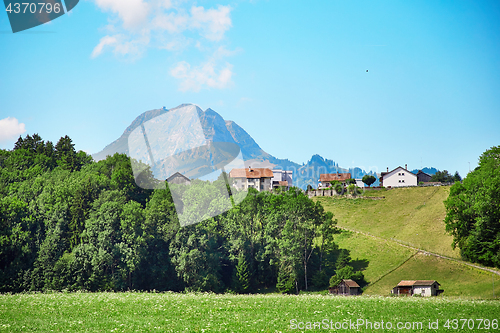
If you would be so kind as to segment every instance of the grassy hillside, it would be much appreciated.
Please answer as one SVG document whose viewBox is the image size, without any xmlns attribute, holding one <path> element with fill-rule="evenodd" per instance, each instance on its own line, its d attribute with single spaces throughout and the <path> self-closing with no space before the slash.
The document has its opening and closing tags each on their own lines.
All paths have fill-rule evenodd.
<svg viewBox="0 0 500 333">
<path fill-rule="evenodd" d="M 369 285 L 364 292 L 365 295 L 389 295 L 392 288 L 402 280 L 437 280 L 445 291 L 443 296 L 457 296 L 477 298 L 493 298 L 492 274 L 466 265 L 462 263 L 422 254 L 391 241 L 383 240 L 357 233 L 343 232 L 334 239 L 341 248 L 348 248 L 351 252 L 351 256 L 355 261 L 355 268 L 361 268 Z M 500 296 L 500 276 L 494 275 L 495 296 Z"/>
<path fill-rule="evenodd" d="M 388 274 L 379 281 L 367 288 L 365 292 L 368 295 L 389 295 L 391 289 L 395 286 L 402 280 L 437 280 L 444 291 L 443 296 L 456 296 L 480 298 L 493 298 L 493 284 L 495 288 L 495 297 L 500 296 L 500 276 L 471 267 L 458 262 L 418 253 L 400 267 Z"/>
<path fill-rule="evenodd" d="M 369 284 L 365 291 L 366 295 L 389 295 L 390 291 L 399 281 L 423 279 L 437 280 L 445 291 L 444 296 L 464 296 L 478 298 L 493 298 L 493 278 L 495 286 L 495 296 L 500 295 L 500 276 L 471 267 L 459 262 L 422 254 L 415 250 L 401 245 L 406 244 L 420 249 L 454 258 L 460 258 L 459 251 L 451 248 L 452 237 L 445 233 L 444 217 L 446 213 L 443 202 L 448 197 L 449 187 L 420 187 L 367 192 L 367 198 L 354 199 L 330 197 L 316 197 L 328 211 L 332 211 L 340 226 L 361 233 L 345 232 L 335 236 L 335 240 L 341 248 L 349 249 L 355 262 L 355 268 L 362 269 Z M 383 197 L 379 200 L 373 200 L 368 197 Z"/>
<path fill-rule="evenodd" d="M 449 187 L 419 187 L 367 192 L 367 196 L 382 196 L 386 198 L 379 200 L 373 200 L 365 198 L 359 199 L 353 199 L 330 197 L 315 197 L 322 203 L 326 210 L 333 212 L 338 221 L 338 225 L 354 230 L 365 232 L 387 239 L 393 239 L 421 249 L 451 257 L 459 258 L 459 251 L 451 248 L 452 237 L 445 232 L 444 218 L 446 214 L 443 202 L 448 197 Z"/>
<path fill-rule="evenodd" d="M 80 293 L 28 294 L 0 295 L 0 330 L 8 332 L 54 331 L 59 332 L 193 332 L 278 332 L 311 331 L 315 322 L 325 326 L 316 327 L 314 331 L 327 330 L 331 332 L 359 331 L 368 332 L 380 331 L 366 326 L 366 321 L 384 323 L 391 322 L 392 331 L 403 331 L 395 329 L 398 322 L 409 325 L 405 332 L 437 332 L 429 327 L 429 321 L 438 323 L 439 331 L 443 331 L 446 320 L 456 318 L 465 318 L 474 320 L 475 329 L 480 322 L 474 319 L 488 319 L 490 327 L 497 329 L 500 303 L 495 301 L 453 300 L 440 298 L 426 299 L 421 298 L 341 297 L 318 295 L 254 295 L 155 293 L 128 293 Z M 340 328 L 343 322 L 356 322 L 362 320 L 356 328 L 334 329 L 336 324 Z M 296 330 L 301 322 L 302 329 Z M 306 329 L 308 321 L 311 329 Z"/>
<path fill-rule="evenodd" d="M 385 275 L 390 271 L 396 269 L 418 251 L 409 249 L 391 241 L 386 241 L 356 233 L 343 231 L 340 235 L 335 235 L 335 241 L 341 248 L 345 248 L 350 250 L 351 257 L 354 262 L 354 269 L 362 269 L 367 282 L 372 283 Z"/>
</svg>

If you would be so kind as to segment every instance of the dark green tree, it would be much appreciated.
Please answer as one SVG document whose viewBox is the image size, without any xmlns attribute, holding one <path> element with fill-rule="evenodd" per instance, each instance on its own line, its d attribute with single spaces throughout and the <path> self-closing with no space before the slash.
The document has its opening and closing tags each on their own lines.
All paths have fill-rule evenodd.
<svg viewBox="0 0 500 333">
<path fill-rule="evenodd" d="M 297 280 L 294 272 L 289 265 L 284 265 L 280 268 L 279 272 L 276 287 L 279 292 L 287 294 L 298 294 L 299 290 L 298 291 Z"/>
<path fill-rule="evenodd" d="M 442 170 L 444 171 L 437 171 L 435 174 L 431 176 L 431 180 L 432 182 L 436 182 L 447 183 L 454 182 L 454 177 L 446 170 Z"/>
<path fill-rule="evenodd" d="M 250 271 L 249 266 L 245 257 L 243 253 L 238 258 L 238 263 L 236 267 L 235 282 L 236 292 L 241 293 L 245 293 L 249 291 L 251 286 L 251 275 Z"/>
<path fill-rule="evenodd" d="M 72 143 L 72 139 L 67 135 L 60 138 L 55 147 L 55 153 L 57 160 L 57 164 L 63 169 L 73 171 L 79 169 L 79 167 L 76 152 L 74 148 L 74 144 Z"/>
<path fill-rule="evenodd" d="M 446 212 L 445 222 L 447 231 L 453 236 L 453 246 L 460 248 L 461 256 L 468 260 L 490 266 L 500 267 L 500 146 L 495 146 L 483 153 L 479 159 L 479 166 L 466 177 L 462 183 L 457 182 L 451 187 L 449 197 L 445 202 Z"/>
<path fill-rule="evenodd" d="M 374 176 L 370 175 L 364 175 L 362 179 L 362 182 L 366 184 L 369 188 L 376 180 L 376 178 Z"/>
<path fill-rule="evenodd" d="M 343 268 L 347 266 L 351 260 L 350 254 L 349 250 L 345 249 L 341 249 L 339 253 L 338 257 L 336 261 L 336 270 L 342 269 Z"/>
</svg>

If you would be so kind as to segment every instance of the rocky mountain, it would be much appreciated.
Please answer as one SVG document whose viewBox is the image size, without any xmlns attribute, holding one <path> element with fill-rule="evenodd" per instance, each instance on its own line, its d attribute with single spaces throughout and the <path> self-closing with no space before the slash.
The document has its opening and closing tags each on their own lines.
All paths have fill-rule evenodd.
<svg viewBox="0 0 500 333">
<path fill-rule="evenodd" d="M 313 155 L 309 161 L 301 165 L 287 159 L 279 159 L 265 152 L 245 130 L 233 121 L 225 120 L 216 112 L 209 108 L 204 111 L 194 105 L 184 104 L 172 109 L 163 108 L 147 111 L 138 116 L 125 130 L 119 138 L 108 145 L 101 151 L 92 156 L 96 161 L 104 159 L 109 155 L 120 153 L 134 156 L 137 152 L 129 152 L 129 137 L 133 134 L 139 139 L 142 135 L 141 128 L 145 131 L 145 123 L 151 142 L 154 138 L 162 135 L 162 131 L 168 131 L 170 139 L 159 144 L 150 142 L 152 150 L 167 156 L 175 152 L 179 158 L 174 159 L 165 159 L 159 162 L 162 168 L 170 166 L 167 170 L 173 170 L 188 161 L 191 167 L 199 160 L 206 160 L 210 153 L 206 149 L 190 150 L 181 149 L 190 145 L 189 138 L 185 133 L 191 133 L 196 130 L 197 121 L 181 118 L 168 118 L 168 112 L 174 113 L 180 110 L 190 110 L 190 117 L 197 113 L 205 139 L 213 143 L 225 143 L 238 145 L 245 161 L 245 167 L 269 167 L 293 171 L 293 185 L 304 189 L 309 185 L 316 187 L 321 173 L 350 172 L 353 178 L 361 178 L 366 174 L 377 176 L 374 172 L 367 172 L 359 168 L 342 168 L 332 160 L 325 159 L 319 155 Z M 190 178 L 196 178 L 208 171 L 201 167 L 187 174 Z M 220 156 L 222 160 L 230 155 L 223 152 Z M 161 177 L 169 177 L 162 172 Z M 146 153 L 144 160 L 149 159 Z"/>
<path fill-rule="evenodd" d="M 425 167 L 421 170 L 424 172 L 430 175 L 434 175 L 439 170 L 433 167 Z M 415 169 L 411 171 L 413 174 L 417 174 L 419 170 L 420 169 Z"/>
</svg>

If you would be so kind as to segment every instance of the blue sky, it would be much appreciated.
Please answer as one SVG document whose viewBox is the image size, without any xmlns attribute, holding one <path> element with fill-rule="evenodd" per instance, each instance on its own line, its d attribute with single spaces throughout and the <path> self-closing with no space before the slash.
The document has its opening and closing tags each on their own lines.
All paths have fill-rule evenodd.
<svg viewBox="0 0 500 333">
<path fill-rule="evenodd" d="M 164 106 L 171 108 L 183 103 L 194 103 L 205 109 L 209 107 L 243 127 L 265 151 L 279 158 L 287 158 L 298 163 L 306 162 L 315 153 L 334 160 L 344 167 L 358 166 L 379 172 L 407 163 L 410 169 L 431 166 L 466 175 L 470 165 L 474 168 L 481 153 L 500 142 L 500 3 L 495 1 L 259 1 L 82 0 L 71 12 L 47 24 L 13 35 L 6 12 L 0 13 L 0 148 L 11 149 L 17 135 L 38 133 L 45 139 L 55 141 L 68 133 L 78 148 L 94 154 L 120 136 L 125 128 L 142 112 Z"/>
</svg>

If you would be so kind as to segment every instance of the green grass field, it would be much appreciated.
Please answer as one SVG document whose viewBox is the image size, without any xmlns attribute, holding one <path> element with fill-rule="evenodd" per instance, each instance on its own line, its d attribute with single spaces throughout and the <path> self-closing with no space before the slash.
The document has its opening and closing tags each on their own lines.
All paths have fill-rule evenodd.
<svg viewBox="0 0 500 333">
<path fill-rule="evenodd" d="M 421 249 L 451 257 L 459 258 L 459 251 L 451 249 L 452 237 L 445 232 L 444 218 L 446 213 L 443 201 L 448 197 L 449 187 L 439 186 L 441 187 L 422 187 L 395 189 L 383 191 L 367 191 L 365 196 L 385 196 L 383 200 L 373 200 L 364 198 L 356 199 L 329 197 L 314 197 L 320 201 L 327 211 L 333 212 L 340 226 L 355 230 L 369 233 L 387 239 L 394 239 L 404 242 Z"/>
<path fill-rule="evenodd" d="M 359 323 L 358 331 L 370 332 L 379 331 L 374 325 L 383 321 L 385 329 L 390 321 L 394 331 L 423 332 L 437 332 L 429 327 L 429 322 L 437 322 L 439 331 L 472 331 L 495 332 L 500 318 L 500 302 L 494 301 L 436 298 L 429 299 L 409 297 L 337 297 L 326 295 L 301 295 L 297 296 L 275 295 L 256 295 L 148 293 L 64 293 L 42 294 L 29 294 L 0 295 L 0 331 L 13 332 L 180 332 L 269 332 L 308 331 L 307 326 L 314 328 L 314 322 L 318 323 L 317 330 L 344 331 L 356 331 L 348 326 L 349 320 L 354 324 Z M 459 329 L 464 322 L 455 322 L 457 329 L 443 327 L 448 319 L 472 319 L 464 324 L 474 325 L 474 329 Z M 486 322 L 481 319 L 489 319 L 489 330 L 477 329 L 479 324 L 486 328 Z M 398 322 L 410 329 L 396 330 Z M 338 329 L 345 321 L 344 329 Z M 299 326 L 305 329 L 292 329 Z"/>
</svg>

